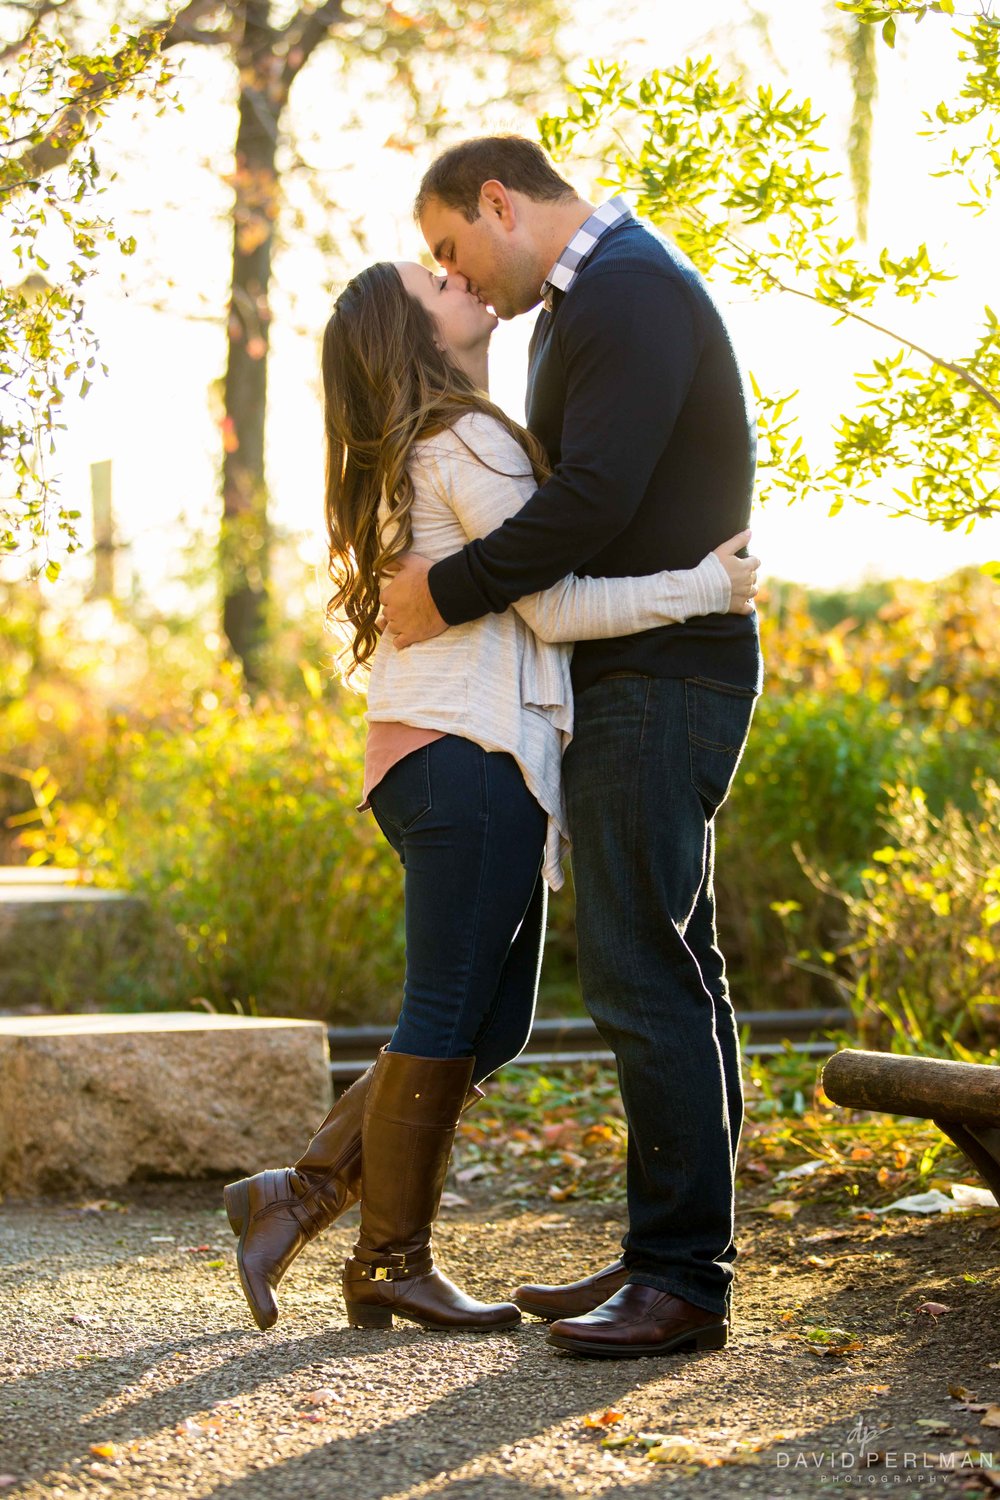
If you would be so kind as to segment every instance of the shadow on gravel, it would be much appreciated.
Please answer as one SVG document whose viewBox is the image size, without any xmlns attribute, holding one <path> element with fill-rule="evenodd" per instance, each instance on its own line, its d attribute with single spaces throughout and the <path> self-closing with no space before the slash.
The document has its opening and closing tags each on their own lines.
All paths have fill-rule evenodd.
<svg viewBox="0 0 1000 1500">
<path fill-rule="evenodd" d="M 679 1372 L 658 1360 L 593 1362 L 547 1356 L 541 1341 L 545 1330 L 539 1325 L 527 1325 L 519 1334 L 518 1364 L 503 1374 L 486 1374 L 397 1420 L 380 1422 L 377 1410 L 351 1434 L 213 1489 L 205 1500 L 332 1500 L 380 1500 L 447 1476 L 502 1449 L 529 1447 L 551 1428 L 582 1418 L 599 1404 L 616 1405 L 643 1388 Z M 492 1500 L 530 1494 L 533 1500 L 564 1500 L 566 1489 L 539 1484 L 537 1476 L 497 1475 L 455 1477 L 443 1493 L 451 1500 Z M 685 1359 L 688 1373 L 713 1355 Z M 419 1355 L 419 1341 L 428 1335 L 416 1334 L 412 1352 Z M 400 1367 L 400 1382 L 405 1385 L 405 1367 Z"/>
<path fill-rule="evenodd" d="M 89 1446 L 95 1442 L 123 1444 L 175 1426 L 221 1400 L 250 1394 L 259 1386 L 337 1355 L 337 1330 L 299 1339 L 265 1340 L 259 1335 L 228 1330 L 191 1337 L 177 1337 L 116 1355 L 13 1380 L 5 1388 L 5 1401 L 14 1413 L 14 1421 L 4 1435 L 4 1463 L 36 1474 L 64 1466 L 76 1456 L 89 1455 Z M 140 1386 L 145 1373 L 180 1354 L 209 1354 L 228 1344 L 235 1349 L 231 1357 L 188 1379 L 179 1366 L 175 1385 L 143 1397 Z M 65 1425 L 53 1426 L 51 1416 L 53 1405 L 75 1412 L 77 1453 L 68 1450 Z M 139 1387 L 134 1400 L 126 1408 L 104 1415 L 94 1409 L 128 1387 Z M 380 1356 L 381 1350 L 350 1349 L 351 1362 Z"/>
</svg>

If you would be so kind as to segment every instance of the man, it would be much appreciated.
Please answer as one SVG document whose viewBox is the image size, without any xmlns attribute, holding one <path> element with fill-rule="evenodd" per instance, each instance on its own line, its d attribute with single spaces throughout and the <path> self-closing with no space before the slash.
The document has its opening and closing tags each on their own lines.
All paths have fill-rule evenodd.
<svg viewBox="0 0 1000 1500">
<path fill-rule="evenodd" d="M 620 639 L 580 643 L 574 651 L 575 733 L 564 766 L 576 888 L 579 965 L 584 1001 L 617 1062 L 629 1133 L 627 1181 L 629 1224 L 620 1261 L 570 1287 L 523 1287 L 514 1295 L 522 1308 L 554 1320 L 549 1342 L 572 1353 L 621 1357 L 725 1345 L 733 1262 L 733 1160 L 743 1118 L 738 1039 L 716 935 L 713 889 L 714 815 L 731 786 L 762 680 L 756 614 L 705 617 Z M 435 161 L 421 185 L 415 209 L 429 247 L 446 272 L 461 273 L 502 319 L 543 304 L 530 345 L 527 420 L 549 454 L 554 471 L 514 519 L 435 566 L 410 555 L 384 592 L 385 618 L 401 649 L 551 585 L 570 572 L 613 577 L 689 566 L 749 521 L 756 443 L 744 383 L 723 319 L 695 267 L 616 199 L 596 209 L 559 177 L 539 147 L 516 136 L 464 142 Z"/>
</svg>

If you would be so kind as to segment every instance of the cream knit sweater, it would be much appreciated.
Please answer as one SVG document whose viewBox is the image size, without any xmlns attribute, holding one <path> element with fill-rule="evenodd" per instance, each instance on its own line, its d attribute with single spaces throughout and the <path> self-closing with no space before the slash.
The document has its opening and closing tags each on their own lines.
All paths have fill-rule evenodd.
<svg viewBox="0 0 1000 1500">
<path fill-rule="evenodd" d="M 625 578 L 568 577 L 544 592 L 523 598 L 502 614 L 491 614 L 399 652 L 386 632 L 371 658 L 367 719 L 440 730 L 470 739 L 488 751 L 509 752 L 520 766 L 527 785 L 549 817 L 543 872 L 553 890 L 563 885 L 562 858 L 568 847 L 560 760 L 574 728 L 570 660 L 573 641 L 636 633 L 703 613 L 727 612 L 731 598 L 728 574 L 716 555 L 710 553 L 696 569 Z M 518 511 L 536 487 L 525 453 L 495 418 L 477 413 L 462 417 L 453 428 L 415 445 L 410 466 L 415 492 L 411 513 L 413 550 L 434 562 L 457 551 L 470 539 L 482 537 Z"/>
</svg>

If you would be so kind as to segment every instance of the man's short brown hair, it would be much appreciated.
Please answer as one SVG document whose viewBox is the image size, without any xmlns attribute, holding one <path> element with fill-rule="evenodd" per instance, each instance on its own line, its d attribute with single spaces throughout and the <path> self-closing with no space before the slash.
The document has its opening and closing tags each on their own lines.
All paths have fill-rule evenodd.
<svg viewBox="0 0 1000 1500">
<path fill-rule="evenodd" d="M 415 204 L 415 216 L 419 220 L 430 199 L 437 199 L 447 207 L 459 210 L 470 223 L 479 216 L 480 191 L 484 182 L 494 179 L 536 201 L 558 201 L 577 197 L 575 189 L 557 173 L 542 148 L 535 142 L 516 134 L 474 138 L 452 147 L 435 160 L 421 182 Z"/>
</svg>

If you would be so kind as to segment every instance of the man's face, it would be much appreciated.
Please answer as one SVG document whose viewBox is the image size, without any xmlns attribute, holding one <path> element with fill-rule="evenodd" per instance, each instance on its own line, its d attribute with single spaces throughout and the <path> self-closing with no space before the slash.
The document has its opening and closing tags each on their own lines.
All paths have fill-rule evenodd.
<svg viewBox="0 0 1000 1500">
<path fill-rule="evenodd" d="M 482 199 L 480 215 L 470 223 L 461 211 L 432 198 L 427 202 L 419 224 L 432 255 L 448 273 L 461 275 L 468 281 L 471 291 L 492 307 L 499 319 L 507 320 L 529 310 L 540 301 L 540 285 L 549 267 L 539 269 L 522 216 L 512 222 L 510 215 L 503 215 Z M 516 202 L 520 206 L 527 202 L 518 195 Z"/>
</svg>

